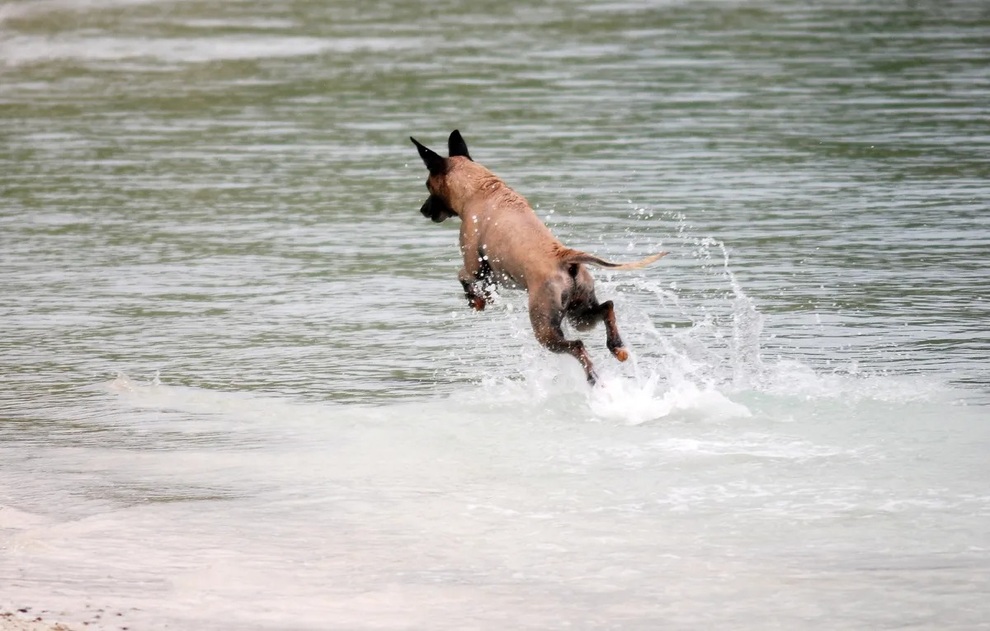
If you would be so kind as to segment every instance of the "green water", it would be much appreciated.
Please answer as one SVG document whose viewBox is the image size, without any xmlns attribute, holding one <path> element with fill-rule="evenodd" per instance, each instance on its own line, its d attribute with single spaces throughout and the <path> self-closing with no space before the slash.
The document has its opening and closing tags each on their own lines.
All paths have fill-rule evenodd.
<svg viewBox="0 0 990 631">
<path fill-rule="evenodd" d="M 480 159 L 531 198 L 568 243 L 606 253 L 647 250 L 658 241 L 675 252 L 659 280 L 677 282 L 685 296 L 727 290 L 698 280 L 696 238 L 713 237 L 727 243 L 735 273 L 763 312 L 778 315 L 776 335 L 798 340 L 779 345 L 785 354 L 797 347 L 821 360 L 839 347 L 843 358 L 884 370 L 951 369 L 959 380 L 985 383 L 987 291 L 988 69 L 983 38 L 990 19 L 983 3 L 829 3 L 547 4 L 537 10 L 505 3 L 285 3 L 7 3 L 0 40 L 4 282 L 8 313 L 29 322 L 56 316 L 68 327 L 40 340 L 31 326 L 7 325 L 14 352 L 34 337 L 40 360 L 60 355 L 90 379 L 118 361 L 131 371 L 165 367 L 176 352 L 123 353 L 115 338 L 124 326 L 197 343 L 203 337 L 229 345 L 256 345 L 255 335 L 287 336 L 294 347 L 329 343 L 348 364 L 395 343 L 438 300 L 444 310 L 457 308 L 451 233 L 420 221 L 423 171 L 406 139 L 411 133 L 437 145 L 454 126 L 462 129 Z M 250 327 L 260 302 L 296 302 L 315 293 L 328 303 L 303 326 Z M 396 389 L 424 376 L 412 361 L 406 377 L 386 362 L 352 386 L 364 390 L 387 378 Z M 655 322 L 691 323 L 703 315 L 650 313 Z M 83 358 L 60 344 L 65 334 L 90 347 Z M 212 377 L 191 365 L 174 376 L 185 382 Z M 635 222 L 645 207 L 654 219 Z"/>
</svg>

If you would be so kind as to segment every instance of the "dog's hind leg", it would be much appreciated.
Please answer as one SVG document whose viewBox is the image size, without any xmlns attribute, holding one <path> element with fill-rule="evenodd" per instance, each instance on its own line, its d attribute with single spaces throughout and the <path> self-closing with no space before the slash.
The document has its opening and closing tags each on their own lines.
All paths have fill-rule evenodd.
<svg viewBox="0 0 990 631">
<path fill-rule="evenodd" d="M 625 362 L 629 356 L 628 350 L 624 346 L 617 327 L 613 302 L 610 300 L 600 304 L 599 309 L 606 328 L 606 341 L 609 351 L 621 362 Z"/>
<path fill-rule="evenodd" d="M 629 355 L 624 346 L 618 330 L 612 301 L 598 303 L 594 291 L 593 279 L 585 267 L 572 263 L 568 268 L 568 273 L 574 281 L 566 309 L 569 322 L 579 331 L 586 331 L 592 329 L 598 322 L 603 321 L 606 329 L 606 340 L 608 349 L 618 360 L 623 362 L 627 360 Z"/>
<path fill-rule="evenodd" d="M 563 310 L 558 296 L 549 290 L 530 292 L 529 307 L 530 317 L 536 339 L 539 343 L 552 352 L 569 354 L 578 360 L 585 372 L 587 381 L 592 385 L 596 383 L 597 377 L 590 358 L 582 341 L 565 339 L 561 326 L 563 317 Z"/>
<path fill-rule="evenodd" d="M 604 322 L 606 330 L 606 343 L 609 350 L 618 360 L 623 362 L 627 360 L 629 355 L 625 348 L 618 330 L 612 301 L 607 301 L 599 304 L 585 305 L 579 309 L 572 308 L 568 312 L 568 321 L 579 331 L 586 331 L 591 329 L 600 321 Z"/>
</svg>

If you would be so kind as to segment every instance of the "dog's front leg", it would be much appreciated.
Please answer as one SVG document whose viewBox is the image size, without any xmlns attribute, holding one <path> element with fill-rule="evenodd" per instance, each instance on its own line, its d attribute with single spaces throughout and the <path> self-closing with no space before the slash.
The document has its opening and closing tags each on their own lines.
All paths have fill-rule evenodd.
<svg viewBox="0 0 990 631">
<path fill-rule="evenodd" d="M 474 309 L 480 311 L 485 309 L 486 301 L 483 295 L 479 290 L 479 279 L 465 268 L 461 268 L 458 276 L 461 283 L 470 306 Z"/>
<path fill-rule="evenodd" d="M 477 217 L 471 213 L 462 217 L 459 241 L 464 265 L 459 272 L 458 277 L 461 283 L 470 307 L 478 311 L 484 310 L 487 302 L 484 292 L 483 284 L 490 269 L 485 261 L 479 247 L 481 237 L 477 222 Z"/>
</svg>

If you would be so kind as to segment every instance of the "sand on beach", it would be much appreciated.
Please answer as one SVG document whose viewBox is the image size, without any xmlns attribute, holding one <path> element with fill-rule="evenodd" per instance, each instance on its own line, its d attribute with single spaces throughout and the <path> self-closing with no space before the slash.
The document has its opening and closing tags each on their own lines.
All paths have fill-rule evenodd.
<svg viewBox="0 0 990 631">
<path fill-rule="evenodd" d="M 74 631 L 73 628 L 62 623 L 43 619 L 41 616 L 31 616 L 30 612 L 24 611 L 16 613 L 5 611 L 0 611 L 0 631 Z"/>
</svg>

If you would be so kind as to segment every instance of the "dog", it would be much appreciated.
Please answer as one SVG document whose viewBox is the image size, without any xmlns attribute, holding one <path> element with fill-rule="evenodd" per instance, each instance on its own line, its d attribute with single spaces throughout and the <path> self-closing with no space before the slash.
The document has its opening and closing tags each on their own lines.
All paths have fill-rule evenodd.
<svg viewBox="0 0 990 631">
<path fill-rule="evenodd" d="M 480 311 L 484 309 L 494 287 L 501 286 L 527 289 L 529 315 L 536 340 L 551 352 L 571 354 L 581 364 L 589 384 L 594 385 L 598 379 L 591 360 L 582 340 L 566 340 L 561 326 L 566 319 L 577 331 L 589 331 L 601 321 L 605 323 L 607 348 L 620 361 L 627 361 L 629 354 L 619 334 L 612 300 L 598 303 L 594 289 L 594 281 L 586 265 L 618 270 L 640 269 L 664 257 L 668 252 L 659 252 L 632 263 L 616 264 L 563 245 L 540 220 L 527 201 L 486 168 L 472 160 L 466 143 L 457 129 L 448 138 L 448 157 L 444 158 L 410 136 L 429 172 L 426 185 L 430 195 L 420 210 L 424 216 L 438 223 L 455 216 L 461 219 L 459 242 L 464 264 L 458 275 L 470 307 Z"/>
</svg>

